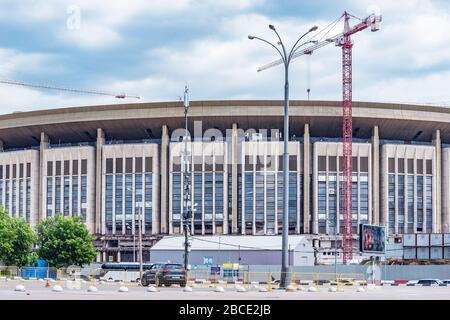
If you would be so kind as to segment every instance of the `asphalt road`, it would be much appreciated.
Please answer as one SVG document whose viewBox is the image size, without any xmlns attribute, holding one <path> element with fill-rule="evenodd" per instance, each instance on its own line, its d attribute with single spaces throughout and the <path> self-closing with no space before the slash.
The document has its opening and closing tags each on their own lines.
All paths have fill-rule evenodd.
<svg viewBox="0 0 450 320">
<path fill-rule="evenodd" d="M 416 287 L 402 286 L 394 287 L 388 286 L 368 288 L 363 292 L 358 292 L 356 287 L 343 287 L 344 292 L 328 292 L 328 287 L 317 287 L 317 292 L 300 291 L 290 292 L 276 289 L 269 292 L 261 292 L 254 288 L 248 288 L 246 292 L 238 292 L 234 286 L 229 285 L 222 293 L 214 292 L 214 288 L 193 288 L 193 292 L 184 292 L 181 287 L 158 288 L 159 292 L 147 292 L 147 288 L 139 287 L 135 284 L 127 285 L 129 292 L 118 292 L 120 285 L 116 283 L 108 283 L 97 285 L 98 292 L 87 292 L 88 283 L 82 284 L 80 288 L 68 288 L 66 281 L 58 284 L 63 288 L 63 292 L 53 292 L 52 288 L 56 283 L 51 283 L 51 287 L 45 287 L 45 282 L 33 281 L 1 281 L 0 286 L 0 300 L 7 300 L 108 300 L 234 300 L 289 300 L 293 299 L 306 300 L 349 300 L 353 299 L 364 300 L 401 300 L 405 299 L 412 300 L 450 300 L 450 287 Z M 20 284 L 25 286 L 26 292 L 14 292 L 15 287 Z"/>
</svg>

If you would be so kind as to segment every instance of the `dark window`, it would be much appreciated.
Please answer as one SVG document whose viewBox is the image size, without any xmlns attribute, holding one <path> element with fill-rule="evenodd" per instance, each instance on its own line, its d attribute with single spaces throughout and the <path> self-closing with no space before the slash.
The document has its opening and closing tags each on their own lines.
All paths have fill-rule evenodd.
<svg viewBox="0 0 450 320">
<path fill-rule="evenodd" d="M 133 158 L 126 158 L 126 173 L 132 173 L 133 167 L 132 169 L 133 165 Z"/>
<path fill-rule="evenodd" d="M 205 171 L 213 171 L 213 157 L 211 156 L 205 156 Z"/>
<path fill-rule="evenodd" d="M 9 179 L 10 177 L 10 165 L 6 165 L 6 179 Z"/>
<path fill-rule="evenodd" d="M 352 172 L 358 172 L 358 158 L 356 157 L 352 157 Z"/>
<path fill-rule="evenodd" d="M 414 172 L 414 159 L 407 159 L 407 166 L 408 166 L 407 170 L 409 174 L 413 174 Z"/>
<path fill-rule="evenodd" d="M 16 178 L 16 174 L 17 166 L 16 164 L 13 164 L 13 167 L 12 178 Z"/>
<path fill-rule="evenodd" d="M 181 170 L 181 157 L 174 157 L 173 160 L 173 171 L 180 172 Z"/>
<path fill-rule="evenodd" d="M 20 165 L 19 163 L 19 178 L 23 178 L 24 170 L 24 166 L 22 162 Z"/>
<path fill-rule="evenodd" d="M 56 174 L 57 176 L 61 175 L 61 161 L 56 161 Z"/>
<path fill-rule="evenodd" d="M 318 159 L 318 170 L 321 171 L 325 171 L 327 170 L 326 165 L 326 156 L 319 156 Z"/>
<path fill-rule="evenodd" d="M 87 161 L 88 160 L 84 159 L 82 160 L 81 161 L 81 174 L 83 175 L 87 174 Z"/>
<path fill-rule="evenodd" d="M 395 173 L 395 158 L 388 158 L 388 172 L 391 173 Z"/>
<path fill-rule="evenodd" d="M 432 160 L 426 160 L 426 174 L 432 174 Z"/>
<path fill-rule="evenodd" d="M 53 162 L 51 161 L 47 161 L 47 176 L 52 176 L 53 174 Z"/>
<path fill-rule="evenodd" d="M 65 160 L 64 163 L 64 175 L 69 175 L 70 173 L 70 162 L 69 160 Z"/>
<path fill-rule="evenodd" d="M 106 173 L 108 174 L 112 174 L 113 172 L 113 158 L 107 158 L 106 161 Z"/>
<path fill-rule="evenodd" d="M 423 174 L 423 160 L 421 159 L 417 159 L 417 174 Z"/>
<path fill-rule="evenodd" d="M 31 177 L 31 163 L 27 163 L 26 171 L 26 175 L 27 177 Z"/>
<path fill-rule="evenodd" d="M 296 171 L 297 169 L 297 157 L 295 156 L 289 156 L 289 170 L 292 171 Z"/>
<path fill-rule="evenodd" d="M 337 157 L 331 156 L 328 158 L 329 164 L 329 171 L 333 171 L 333 172 L 337 171 L 337 167 L 336 158 Z"/>
<path fill-rule="evenodd" d="M 245 171 L 253 171 L 253 160 L 251 156 L 246 155 L 245 158 Z"/>
<path fill-rule="evenodd" d="M 339 156 L 339 171 L 341 171 L 342 173 L 343 169 L 343 156 Z"/>
<path fill-rule="evenodd" d="M 258 155 L 256 157 L 256 166 L 255 170 L 258 171 L 263 171 L 264 169 L 265 164 L 264 163 L 264 156 Z"/>
<path fill-rule="evenodd" d="M 3 165 L 0 165 L 0 179 L 3 179 Z"/>
<path fill-rule="evenodd" d="M 116 158 L 116 173 L 123 173 L 123 159 L 121 158 Z"/>
<path fill-rule="evenodd" d="M 360 171 L 363 172 L 368 172 L 368 157 L 361 157 L 360 160 Z"/>
<path fill-rule="evenodd" d="M 405 173 L 404 163 L 404 159 L 402 158 L 398 158 L 398 173 L 402 173 L 401 174 Z"/>
<path fill-rule="evenodd" d="M 152 157 L 146 157 L 145 160 L 145 172 L 153 172 Z"/>
<path fill-rule="evenodd" d="M 283 156 L 278 156 L 278 171 L 282 171 L 283 169 L 284 161 L 283 163 L 284 159 L 283 161 Z"/>
<path fill-rule="evenodd" d="M 72 174 L 74 175 L 78 175 L 78 160 L 73 160 L 72 167 Z"/>
<path fill-rule="evenodd" d="M 223 171 L 224 165 L 224 157 L 222 156 L 216 156 L 215 159 L 215 171 Z"/>
<path fill-rule="evenodd" d="M 135 172 L 140 173 L 144 172 L 143 171 L 142 164 L 142 157 L 136 157 L 135 160 Z"/>
</svg>

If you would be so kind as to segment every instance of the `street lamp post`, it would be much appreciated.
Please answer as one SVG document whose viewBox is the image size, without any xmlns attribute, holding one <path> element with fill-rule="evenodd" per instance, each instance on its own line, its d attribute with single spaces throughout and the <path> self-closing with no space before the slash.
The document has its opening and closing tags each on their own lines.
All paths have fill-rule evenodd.
<svg viewBox="0 0 450 320">
<path fill-rule="evenodd" d="M 138 233 L 139 231 L 138 238 L 138 244 L 139 256 L 138 254 L 139 262 L 139 279 L 142 279 L 143 271 L 143 255 L 142 250 L 143 252 L 142 237 L 142 212 L 141 214 L 142 206 L 142 201 L 138 202 L 136 202 L 136 206 L 138 209 Z M 132 187 L 127 187 L 126 189 L 131 192 L 134 193 L 134 188 Z M 134 228 L 134 242 L 135 240 L 135 226 Z M 134 221 L 135 223 L 135 218 Z M 135 249 L 135 244 L 134 247 Z M 135 258 L 135 253 L 134 256 Z"/>
<path fill-rule="evenodd" d="M 127 227 L 127 231 L 129 227 L 129 229 L 133 234 L 133 262 L 136 262 L 136 241 L 135 228 L 134 226 L 134 230 L 132 226 L 133 225 L 131 225 L 127 223 L 126 225 Z"/>
<path fill-rule="evenodd" d="M 138 230 L 139 234 L 138 238 L 139 246 L 139 279 L 142 279 L 143 271 L 143 266 L 142 239 L 142 221 L 141 217 L 142 203 L 137 203 L 139 204 L 138 209 L 138 220 L 139 218 L 138 227 L 139 225 Z"/>
<path fill-rule="evenodd" d="M 288 151 L 289 131 L 289 68 L 292 56 L 301 46 L 312 41 L 309 41 L 299 45 L 298 44 L 302 38 L 308 34 L 318 29 L 317 26 L 312 27 L 297 40 L 288 55 L 282 39 L 273 25 L 269 25 L 269 28 L 274 31 L 278 39 L 277 44 L 281 46 L 282 51 L 270 42 L 262 38 L 251 35 L 247 36 L 250 40 L 257 39 L 273 47 L 281 56 L 284 66 L 284 74 L 285 78 L 284 89 L 284 133 L 283 174 L 283 222 L 282 245 L 282 257 L 281 276 L 280 287 L 285 288 L 290 284 L 290 280 L 291 272 L 288 259 L 288 230 L 289 226 L 288 219 L 288 213 L 289 205 L 288 201 L 289 193 L 289 155 Z"/>
<path fill-rule="evenodd" d="M 189 164 L 188 143 L 188 119 L 189 103 L 188 88 L 186 85 L 184 93 L 184 106 L 185 128 L 184 144 L 183 161 L 183 169 L 184 173 L 183 177 L 184 191 L 183 219 L 183 225 L 185 241 L 184 246 L 184 268 L 187 272 L 189 264 L 189 243 L 188 239 L 189 231 L 189 223 L 191 219 L 192 215 L 191 194 L 191 189 Z"/>
</svg>

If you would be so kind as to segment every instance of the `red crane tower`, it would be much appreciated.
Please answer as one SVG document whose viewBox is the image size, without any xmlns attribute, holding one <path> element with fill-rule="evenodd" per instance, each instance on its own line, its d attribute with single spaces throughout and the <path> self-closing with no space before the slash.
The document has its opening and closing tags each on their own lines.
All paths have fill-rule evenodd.
<svg viewBox="0 0 450 320">
<path fill-rule="evenodd" d="M 351 35 L 370 27 L 372 32 L 379 31 L 379 24 L 382 20 L 381 16 L 373 14 L 361 20 L 360 24 L 350 27 L 349 19 L 353 16 L 346 12 L 333 24 L 335 25 L 344 17 L 344 32 L 340 34 L 322 41 L 320 41 L 311 46 L 299 51 L 293 55 L 293 59 L 305 55 L 310 55 L 316 50 L 334 42 L 336 46 L 342 47 L 342 89 L 343 93 L 342 108 L 342 131 L 343 153 L 343 185 L 342 206 L 341 210 L 343 218 L 343 264 L 347 264 L 353 258 L 353 252 L 352 207 L 352 136 L 353 132 L 352 127 L 352 51 L 353 43 L 351 39 Z M 257 71 L 262 71 L 275 66 L 282 64 L 281 59 L 260 67 Z"/>
</svg>

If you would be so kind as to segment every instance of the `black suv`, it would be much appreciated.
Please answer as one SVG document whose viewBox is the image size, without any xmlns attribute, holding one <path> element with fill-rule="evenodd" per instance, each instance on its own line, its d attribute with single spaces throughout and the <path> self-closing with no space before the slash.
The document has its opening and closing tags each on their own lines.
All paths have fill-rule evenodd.
<svg viewBox="0 0 450 320">
<path fill-rule="evenodd" d="M 152 267 L 143 274 L 141 282 L 142 286 L 149 286 L 150 284 L 154 284 L 158 286 L 175 284 L 179 284 L 181 286 L 186 286 L 186 271 L 182 264 L 168 263 L 157 263 L 152 265 Z"/>
</svg>

